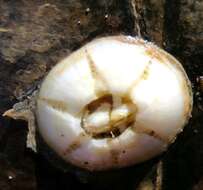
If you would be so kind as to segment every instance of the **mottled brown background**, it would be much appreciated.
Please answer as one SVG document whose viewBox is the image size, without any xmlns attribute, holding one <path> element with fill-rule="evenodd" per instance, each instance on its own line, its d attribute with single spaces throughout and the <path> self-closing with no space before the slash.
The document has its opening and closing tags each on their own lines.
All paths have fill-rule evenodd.
<svg viewBox="0 0 203 190">
<path fill-rule="evenodd" d="M 203 108 L 202 91 L 200 86 L 199 76 L 203 76 L 203 0 L 197 0 L 45 0 L 0 0 L 0 114 L 12 107 L 13 104 L 28 98 L 38 86 L 45 75 L 57 62 L 85 43 L 98 36 L 117 34 L 139 35 L 146 39 L 154 42 L 176 56 L 183 64 L 193 85 L 194 93 L 194 106 L 192 119 L 178 139 L 170 148 L 168 152 L 161 156 L 163 163 L 163 190 L 203 190 Z M 151 162 L 124 170 L 125 176 L 112 178 L 111 183 L 99 178 L 96 183 L 83 180 L 80 174 L 80 180 L 73 174 L 64 174 L 50 165 L 42 155 L 34 153 L 26 147 L 26 141 L 27 123 L 20 121 L 16 121 L 0 116 L 0 190 L 37 190 L 60 189 L 74 189 L 78 188 L 89 189 L 136 189 L 139 183 L 146 174 L 153 170 Z"/>
</svg>

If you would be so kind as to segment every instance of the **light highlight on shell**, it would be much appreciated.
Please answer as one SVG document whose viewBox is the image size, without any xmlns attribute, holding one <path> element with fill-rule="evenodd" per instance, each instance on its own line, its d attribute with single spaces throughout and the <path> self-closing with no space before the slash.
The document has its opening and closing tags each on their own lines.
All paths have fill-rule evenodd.
<svg viewBox="0 0 203 190">
<path fill-rule="evenodd" d="M 39 131 L 47 145 L 55 151 L 62 159 L 76 166 L 90 170 L 104 170 L 128 166 L 145 161 L 165 151 L 168 145 L 174 141 L 176 136 L 183 128 L 190 116 L 192 108 L 192 95 L 191 86 L 187 76 L 181 64 L 173 57 L 153 44 L 140 39 L 127 36 L 112 36 L 97 39 L 87 44 L 57 64 L 50 72 L 42 84 L 37 103 L 37 120 Z"/>
</svg>

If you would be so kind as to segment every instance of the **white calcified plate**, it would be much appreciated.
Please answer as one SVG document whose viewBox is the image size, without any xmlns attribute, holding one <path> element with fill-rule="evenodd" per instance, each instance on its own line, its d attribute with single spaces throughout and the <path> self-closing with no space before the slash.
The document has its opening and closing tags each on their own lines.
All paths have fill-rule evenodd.
<svg viewBox="0 0 203 190">
<path fill-rule="evenodd" d="M 105 170 L 115 168 L 119 168 L 131 165 L 147 160 L 165 151 L 168 145 L 173 142 L 177 134 L 182 131 L 190 116 L 192 108 L 192 94 L 191 85 L 183 68 L 179 62 L 173 57 L 153 44 L 140 39 L 127 36 L 112 36 L 94 40 L 73 53 L 55 66 L 50 72 L 42 84 L 37 104 L 37 119 L 39 131 L 46 143 L 60 156 L 66 161 L 74 165 L 90 170 Z"/>
</svg>

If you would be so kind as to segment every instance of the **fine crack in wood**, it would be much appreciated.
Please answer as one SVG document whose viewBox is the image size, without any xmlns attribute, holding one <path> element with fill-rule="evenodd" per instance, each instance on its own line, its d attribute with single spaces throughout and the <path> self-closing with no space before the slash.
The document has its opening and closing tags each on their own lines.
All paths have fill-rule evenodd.
<svg viewBox="0 0 203 190">
<path fill-rule="evenodd" d="M 163 177 L 162 174 L 162 161 L 159 161 L 159 163 L 153 166 L 150 170 L 145 176 L 144 178 L 139 184 L 137 188 L 137 190 L 161 190 L 162 188 Z"/>
<path fill-rule="evenodd" d="M 135 0 L 131 0 L 131 4 L 135 18 L 135 25 L 137 32 L 138 37 L 142 38 L 141 31 L 139 24 L 139 16 L 138 12 L 136 8 L 136 5 Z"/>
<path fill-rule="evenodd" d="M 162 161 L 160 161 L 157 166 L 156 171 L 157 169 L 156 173 L 157 171 L 156 175 L 155 188 L 155 190 L 162 190 L 163 175 L 163 165 Z"/>
<path fill-rule="evenodd" d="M 203 76 L 200 76 L 199 79 L 199 83 L 201 92 L 203 92 Z"/>
</svg>

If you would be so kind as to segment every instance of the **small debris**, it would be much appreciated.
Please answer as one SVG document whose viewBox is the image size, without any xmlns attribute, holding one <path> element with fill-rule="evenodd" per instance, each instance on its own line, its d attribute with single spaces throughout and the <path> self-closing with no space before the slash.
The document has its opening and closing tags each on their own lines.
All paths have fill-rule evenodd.
<svg viewBox="0 0 203 190">
<path fill-rule="evenodd" d="M 9 170 L 8 172 L 7 170 L 7 177 L 9 181 L 10 179 L 10 181 L 14 179 L 15 177 L 16 179 L 16 175 L 13 171 Z"/>
<path fill-rule="evenodd" d="M 30 148 L 35 152 L 37 152 L 36 147 L 36 141 L 35 136 L 36 132 L 35 119 L 34 109 L 35 110 L 36 97 L 38 96 L 37 91 L 35 91 L 29 99 L 25 99 L 24 101 L 14 104 L 13 108 L 8 110 L 5 112 L 4 112 L 3 116 L 6 116 L 12 118 L 16 120 L 23 120 L 28 122 L 28 128 L 27 141 L 26 143 L 28 148 Z"/>
<path fill-rule="evenodd" d="M 0 32 L 4 33 L 5 31 L 5 33 L 8 32 L 12 32 L 12 30 L 10 29 L 4 28 L 0 28 Z"/>
<path fill-rule="evenodd" d="M 110 133 L 113 139 L 114 137 L 115 139 L 115 136 L 112 131 Z"/>
<path fill-rule="evenodd" d="M 11 180 L 14 178 L 12 176 L 8 176 L 8 179 Z"/>
<path fill-rule="evenodd" d="M 77 25 L 81 25 L 81 21 L 79 19 L 77 22 Z"/>
<path fill-rule="evenodd" d="M 90 8 L 86 8 L 85 12 L 86 16 L 90 11 Z"/>
<path fill-rule="evenodd" d="M 199 132 L 197 131 L 199 130 L 195 129 L 192 131 L 197 134 Z"/>
</svg>

